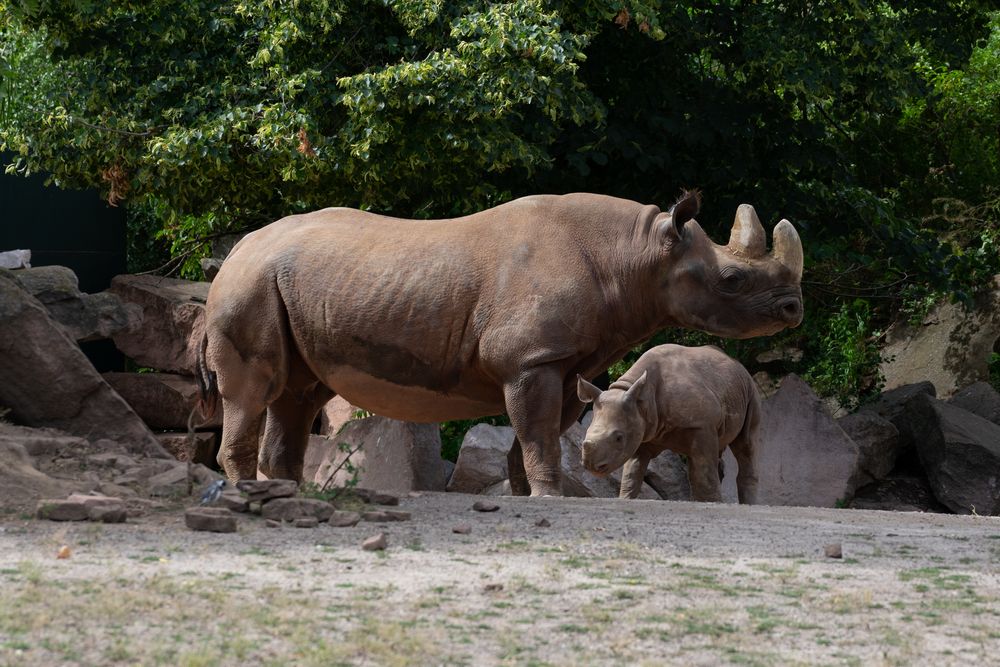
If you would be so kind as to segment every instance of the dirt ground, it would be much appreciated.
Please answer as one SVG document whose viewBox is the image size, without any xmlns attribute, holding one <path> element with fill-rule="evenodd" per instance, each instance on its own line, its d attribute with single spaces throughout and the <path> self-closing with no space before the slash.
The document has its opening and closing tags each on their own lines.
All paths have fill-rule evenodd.
<svg viewBox="0 0 1000 667">
<path fill-rule="evenodd" d="M 243 517 L 236 535 L 188 532 L 179 509 L 160 509 L 120 525 L 66 524 L 6 517 L 0 525 L 0 665 L 118 664 L 167 665 L 835 665 L 994 664 L 1000 652 L 1000 518 L 837 510 L 563 498 L 497 498 L 499 512 L 472 512 L 475 496 L 427 493 L 400 502 L 414 517 L 406 523 L 363 523 L 351 528 L 270 528 L 259 518 Z M 360 542 L 382 530 L 389 535 L 385 552 L 363 552 Z M 843 559 L 825 557 L 824 545 L 841 543 Z M 55 558 L 63 544 L 73 553 L 67 560 Z M 472 527 L 466 535 L 451 532 L 460 523 Z"/>
</svg>

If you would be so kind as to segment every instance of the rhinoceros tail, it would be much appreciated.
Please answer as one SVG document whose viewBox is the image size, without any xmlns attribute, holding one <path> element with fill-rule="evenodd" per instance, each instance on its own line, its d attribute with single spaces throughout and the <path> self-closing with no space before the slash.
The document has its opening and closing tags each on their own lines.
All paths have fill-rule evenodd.
<svg viewBox="0 0 1000 667">
<path fill-rule="evenodd" d="M 199 396 L 197 407 L 205 421 L 215 414 L 219 396 L 216 373 L 208 368 L 206 359 L 207 339 L 207 334 L 202 337 L 197 356 L 197 377 Z"/>
</svg>

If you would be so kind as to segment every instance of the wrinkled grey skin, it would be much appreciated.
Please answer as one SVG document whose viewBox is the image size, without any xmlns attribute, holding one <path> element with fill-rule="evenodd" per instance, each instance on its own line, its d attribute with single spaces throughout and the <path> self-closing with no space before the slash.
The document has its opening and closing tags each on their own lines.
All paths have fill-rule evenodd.
<svg viewBox="0 0 1000 667">
<path fill-rule="evenodd" d="M 744 367 L 714 346 L 692 348 L 669 344 L 655 347 L 643 354 L 627 372 L 604 392 L 584 379 L 578 378 L 579 400 L 594 403 L 594 414 L 582 446 L 583 465 L 595 475 L 604 476 L 624 465 L 620 494 L 622 498 L 638 498 L 649 461 L 666 449 L 687 456 L 692 500 L 721 502 L 720 458 L 728 446 L 739 464 L 737 483 L 739 503 L 753 504 L 756 500 L 757 479 L 755 461 L 760 415 L 760 399 L 754 381 Z"/>
<path fill-rule="evenodd" d="M 508 460 L 512 487 L 517 494 L 561 495 L 559 436 L 578 418 L 584 405 L 577 399 L 576 375 L 592 378 L 661 328 L 674 326 L 693 328 L 732 338 L 769 335 L 801 322 L 802 247 L 793 226 L 784 220 L 775 227 L 773 252 L 766 253 L 764 231 L 749 205 L 740 206 L 728 247 L 714 244 L 696 222 L 699 196 L 689 193 L 667 213 L 651 205 L 594 194 L 528 196 L 476 214 L 451 220 L 402 220 L 339 207 L 282 219 L 245 237 L 227 258 L 209 290 L 199 375 L 204 407 L 211 412 L 219 395 L 224 405 L 224 425 L 219 460 L 231 481 L 264 475 L 301 480 L 305 444 L 316 412 L 336 393 L 358 407 L 396 419 L 427 423 L 508 413 L 516 435 Z"/>
</svg>

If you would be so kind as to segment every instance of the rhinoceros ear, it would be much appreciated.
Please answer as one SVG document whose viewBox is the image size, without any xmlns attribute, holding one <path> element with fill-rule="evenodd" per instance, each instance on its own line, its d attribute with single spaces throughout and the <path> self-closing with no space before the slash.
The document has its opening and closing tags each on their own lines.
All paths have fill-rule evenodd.
<svg viewBox="0 0 1000 667">
<path fill-rule="evenodd" d="M 669 213 L 670 217 L 662 225 L 662 233 L 664 237 L 669 237 L 676 240 L 682 237 L 684 224 L 693 219 L 700 210 L 701 198 L 701 193 L 696 189 L 689 191 L 682 191 L 682 195 L 672 207 Z"/>
<path fill-rule="evenodd" d="M 582 376 L 578 375 L 578 397 L 582 402 L 587 403 L 593 402 L 602 393 L 600 388 L 597 387 L 583 378 Z"/>
<path fill-rule="evenodd" d="M 625 400 L 636 401 L 644 399 L 646 396 L 646 390 L 648 378 L 648 371 L 644 371 L 642 374 L 625 393 L 624 398 Z"/>
</svg>

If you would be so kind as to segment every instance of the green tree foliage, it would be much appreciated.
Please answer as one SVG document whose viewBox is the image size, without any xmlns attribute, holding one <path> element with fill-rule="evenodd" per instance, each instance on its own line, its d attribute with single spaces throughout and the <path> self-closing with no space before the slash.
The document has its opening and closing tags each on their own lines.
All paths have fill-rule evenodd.
<svg viewBox="0 0 1000 667">
<path fill-rule="evenodd" d="M 806 251 L 807 324 L 779 340 L 808 350 L 800 371 L 829 380 L 828 393 L 859 392 L 871 360 L 853 353 L 904 306 L 912 312 L 940 293 L 964 299 L 1000 268 L 998 257 L 1000 146 L 1000 20 L 986 0 L 821 0 L 796 4 L 780 0 L 586 1 L 453 2 L 446 0 L 303 0 L 246 2 L 214 0 L 0 0 L 0 61 L 19 92 L 7 100 L 0 140 L 18 155 L 13 171 L 46 171 L 61 185 L 95 185 L 140 211 L 138 227 L 154 227 L 180 254 L 214 233 L 257 226 L 286 214 L 334 205 L 362 207 L 403 216 L 449 216 L 476 210 L 522 194 L 582 190 L 606 193 L 667 206 L 682 186 L 702 188 L 707 198 L 701 221 L 716 238 L 724 238 L 737 203 L 752 202 L 768 224 L 787 216 L 801 229 Z M 744 360 L 775 340 L 725 343 Z"/>
</svg>

